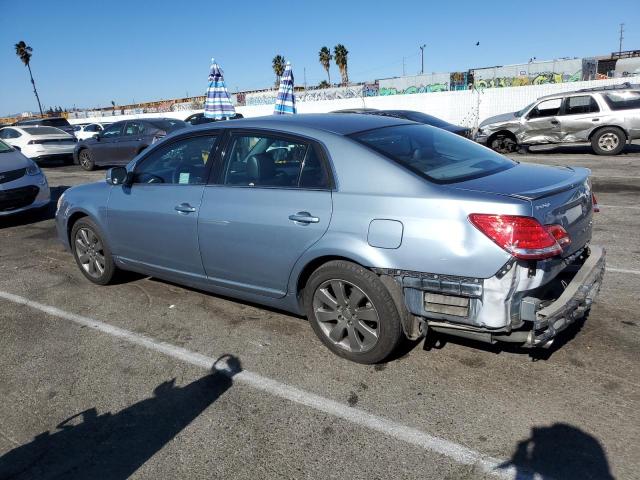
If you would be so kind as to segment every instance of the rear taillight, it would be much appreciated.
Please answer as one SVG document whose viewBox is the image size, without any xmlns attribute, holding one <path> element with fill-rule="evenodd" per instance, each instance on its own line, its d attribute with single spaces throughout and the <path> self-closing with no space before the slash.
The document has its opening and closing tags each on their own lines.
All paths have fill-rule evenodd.
<svg viewBox="0 0 640 480">
<path fill-rule="evenodd" d="M 548 258 L 561 254 L 564 246 L 571 244 L 570 236 L 563 227 L 559 225 L 542 226 L 535 218 L 522 216 L 483 214 L 470 214 L 469 219 L 472 224 L 493 241 L 502 248 L 518 259 L 537 260 Z"/>
<path fill-rule="evenodd" d="M 592 204 L 593 212 L 600 212 L 600 209 L 598 205 L 597 199 L 594 193 L 592 191 Z"/>
</svg>

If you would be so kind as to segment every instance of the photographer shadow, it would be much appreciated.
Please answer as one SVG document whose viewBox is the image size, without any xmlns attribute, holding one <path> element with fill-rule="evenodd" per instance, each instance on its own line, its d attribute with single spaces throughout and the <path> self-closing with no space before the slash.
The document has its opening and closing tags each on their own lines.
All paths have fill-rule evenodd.
<svg viewBox="0 0 640 480">
<path fill-rule="evenodd" d="M 226 363 L 223 369 L 213 369 L 212 373 L 183 387 L 175 387 L 175 379 L 162 383 L 155 388 L 151 397 L 140 401 L 116 413 L 99 414 L 94 407 L 70 417 L 61 422 L 54 433 L 47 431 L 38 435 L 29 443 L 15 448 L 0 458 L 0 479 L 87 479 L 118 480 L 128 478 L 149 459 L 188 425 L 232 386 L 232 377 L 241 371 L 240 361 L 231 355 L 219 358 L 216 364 L 222 360 Z"/>
</svg>

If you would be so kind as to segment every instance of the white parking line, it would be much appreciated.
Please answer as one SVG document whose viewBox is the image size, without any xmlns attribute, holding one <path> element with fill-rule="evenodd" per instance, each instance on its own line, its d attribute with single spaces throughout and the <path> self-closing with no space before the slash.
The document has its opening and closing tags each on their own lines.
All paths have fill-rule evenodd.
<svg viewBox="0 0 640 480">
<path fill-rule="evenodd" d="M 599 204 L 597 205 L 601 208 L 620 209 L 640 209 L 640 206 L 636 206 L 618 205 L 613 205 Z"/>
<path fill-rule="evenodd" d="M 498 468 L 503 462 L 493 457 L 485 455 L 462 445 L 446 440 L 367 412 L 248 371 L 244 370 L 233 375 L 233 379 L 254 388 L 342 419 L 426 450 L 445 456 L 460 464 L 475 466 L 483 471 L 499 478 L 509 479 L 528 480 L 534 480 L 540 478 L 537 474 L 518 471 L 512 466 Z M 233 373 L 228 365 L 220 366 L 221 361 L 214 365 L 216 359 L 204 355 L 86 317 L 64 311 L 52 306 L 45 305 L 8 292 L 0 291 L 0 298 L 38 310 L 52 316 L 70 321 L 79 325 L 90 328 L 205 369 L 213 368 L 228 375 Z"/>
<path fill-rule="evenodd" d="M 633 270 L 625 269 L 610 267 L 606 267 L 606 271 L 610 272 L 619 273 L 631 274 L 636 275 L 640 275 L 640 271 L 638 270 Z"/>
</svg>

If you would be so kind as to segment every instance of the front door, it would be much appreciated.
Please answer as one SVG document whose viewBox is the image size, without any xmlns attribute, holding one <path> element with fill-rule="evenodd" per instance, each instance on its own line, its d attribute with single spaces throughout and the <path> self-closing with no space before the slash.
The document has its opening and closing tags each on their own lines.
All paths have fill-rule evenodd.
<svg viewBox="0 0 640 480">
<path fill-rule="evenodd" d="M 523 131 L 518 136 L 519 143 L 524 144 L 536 144 L 555 143 L 560 141 L 561 135 L 560 123 L 558 119 L 562 103 L 562 99 L 551 99 L 539 102 L 529 113 L 523 125 Z"/>
<path fill-rule="evenodd" d="M 118 144 L 121 139 L 125 122 L 116 122 L 103 130 L 99 135 L 95 142 L 91 146 L 91 153 L 93 160 L 96 164 L 113 164 L 112 157 L 117 156 Z"/>
<path fill-rule="evenodd" d="M 320 239 L 328 228 L 332 212 L 331 184 L 325 159 L 320 146 L 307 140 L 254 132 L 232 134 L 219 173 L 216 185 L 205 186 L 198 228 L 202 260 L 208 279 L 216 285 L 277 298 L 285 295 L 291 270 L 302 253 Z"/>
<path fill-rule="evenodd" d="M 108 221 L 113 253 L 125 262 L 140 266 L 145 272 L 162 274 L 169 277 L 204 277 L 198 242 L 197 221 L 201 206 L 204 187 L 208 173 L 208 159 L 217 137 L 211 134 L 203 134 L 179 139 L 149 153 L 135 166 L 132 185 L 113 186 L 108 205 Z"/>
</svg>

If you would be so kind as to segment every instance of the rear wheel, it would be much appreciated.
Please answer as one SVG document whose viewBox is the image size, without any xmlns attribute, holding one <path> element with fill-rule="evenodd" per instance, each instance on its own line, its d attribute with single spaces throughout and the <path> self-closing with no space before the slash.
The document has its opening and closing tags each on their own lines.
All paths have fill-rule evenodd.
<svg viewBox="0 0 640 480">
<path fill-rule="evenodd" d="M 595 153 L 599 155 L 615 155 L 620 153 L 624 148 L 626 137 L 620 129 L 615 127 L 605 127 L 595 133 L 592 138 L 591 141 L 592 148 Z"/>
<path fill-rule="evenodd" d="M 398 345 L 402 337 L 402 330 L 400 317 L 390 293 L 374 273 L 356 264 L 345 261 L 331 261 L 318 268 L 310 277 L 304 291 L 304 302 L 308 318 L 315 333 L 326 346 L 336 354 L 355 362 L 367 364 L 380 362 L 390 355 Z"/>
<path fill-rule="evenodd" d="M 108 285 L 112 280 L 117 270 L 112 257 L 110 250 L 102 238 L 97 227 L 93 221 L 86 217 L 79 220 L 73 225 L 70 239 L 74 257 L 78 266 L 85 277 L 92 282 L 101 285 Z"/>
<path fill-rule="evenodd" d="M 79 163 L 82 168 L 87 171 L 91 171 L 94 170 L 95 166 L 91 153 L 88 148 L 84 148 L 78 153 L 79 159 Z"/>
</svg>

